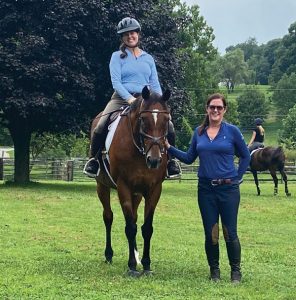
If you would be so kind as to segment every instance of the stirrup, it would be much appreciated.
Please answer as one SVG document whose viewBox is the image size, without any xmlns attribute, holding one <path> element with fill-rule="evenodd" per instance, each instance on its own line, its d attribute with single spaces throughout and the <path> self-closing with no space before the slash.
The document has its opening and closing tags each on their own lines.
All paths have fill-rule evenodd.
<svg viewBox="0 0 296 300">
<path fill-rule="evenodd" d="M 83 172 L 84 174 L 91 178 L 95 178 L 99 175 L 100 171 L 100 166 L 99 161 L 95 158 L 93 157 L 89 159 L 86 163 L 84 167 Z M 98 164 L 98 168 L 97 173 L 91 173 L 86 170 L 86 169 L 88 165 L 91 161 L 96 161 Z"/>
<path fill-rule="evenodd" d="M 168 165 L 167 167 L 166 174 L 166 178 L 169 179 L 176 179 L 181 178 L 182 172 L 181 166 L 180 166 L 179 162 L 175 159 L 171 159 L 171 161 L 175 161 L 174 162 L 178 168 L 179 169 L 179 173 L 171 175 L 169 175 L 168 170 Z M 169 160 L 168 163 L 169 165 Z"/>
</svg>

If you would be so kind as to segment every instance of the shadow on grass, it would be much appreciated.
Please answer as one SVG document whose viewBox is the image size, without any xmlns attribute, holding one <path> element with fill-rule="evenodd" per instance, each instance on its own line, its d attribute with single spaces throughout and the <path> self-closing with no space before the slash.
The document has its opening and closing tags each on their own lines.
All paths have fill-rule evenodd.
<svg viewBox="0 0 296 300">
<path fill-rule="evenodd" d="M 50 190 L 64 192 L 71 192 L 75 191 L 84 192 L 91 192 L 95 191 L 96 187 L 96 182 L 89 182 L 85 183 L 75 182 L 59 182 L 55 181 L 51 182 L 34 182 L 32 181 L 28 183 L 24 184 L 18 184 L 14 182 L 10 181 L 7 181 L 2 184 L 0 182 L 0 190 L 8 190 L 16 188 L 21 189 L 28 190 L 34 190 L 34 191 L 38 190 L 42 192 L 42 191 L 46 191 Z"/>
</svg>

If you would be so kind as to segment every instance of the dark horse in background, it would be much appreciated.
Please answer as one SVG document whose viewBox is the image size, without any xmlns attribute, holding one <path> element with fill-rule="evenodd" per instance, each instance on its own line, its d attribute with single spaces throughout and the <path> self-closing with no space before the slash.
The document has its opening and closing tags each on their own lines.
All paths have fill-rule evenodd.
<svg viewBox="0 0 296 300">
<path fill-rule="evenodd" d="M 285 192 L 287 196 L 291 195 L 288 190 L 287 181 L 287 176 L 284 169 L 285 165 L 285 155 L 283 151 L 282 147 L 272 147 L 268 146 L 268 147 L 256 149 L 251 155 L 250 168 L 254 178 L 257 189 L 257 194 L 260 195 L 260 191 L 257 173 L 257 171 L 264 171 L 269 170 L 274 182 L 274 195 L 278 195 L 278 180 L 276 172 L 279 171 L 285 184 Z"/>
<path fill-rule="evenodd" d="M 129 111 L 122 116 L 114 135 L 108 154 L 110 163 L 110 174 L 113 180 L 110 180 L 106 172 L 102 167 L 98 177 L 96 178 L 97 184 L 97 193 L 103 207 L 103 218 L 106 230 L 106 241 L 105 254 L 106 262 L 112 263 L 113 252 L 111 241 L 111 230 L 113 219 L 113 214 L 110 203 L 110 188 L 116 188 L 125 220 L 125 232 L 128 242 L 129 251 L 128 266 L 128 275 L 136 277 L 142 274 L 148 275 L 151 274 L 150 263 L 150 242 L 153 232 L 153 221 L 154 213 L 162 191 L 162 183 L 166 177 L 167 159 L 167 155 L 164 146 L 165 141 L 168 131 L 168 124 L 170 116 L 170 112 L 167 103 L 171 93 L 167 91 L 161 96 L 150 92 L 148 88 L 144 87 L 141 97 L 140 95 L 131 106 Z M 137 210 L 143 196 L 145 200 L 144 213 L 144 223 L 141 228 L 142 236 L 144 240 L 142 260 L 143 272 L 140 273 L 137 269 L 137 262 L 135 252 L 137 248 L 136 242 L 137 228 Z M 98 121 L 98 117 L 93 121 L 92 130 L 93 130 Z"/>
</svg>

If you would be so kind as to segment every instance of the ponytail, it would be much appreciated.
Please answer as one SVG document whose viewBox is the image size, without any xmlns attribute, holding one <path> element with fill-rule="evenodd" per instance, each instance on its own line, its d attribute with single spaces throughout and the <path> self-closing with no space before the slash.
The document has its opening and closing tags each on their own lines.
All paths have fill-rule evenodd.
<svg viewBox="0 0 296 300">
<path fill-rule="evenodd" d="M 205 129 L 205 128 L 209 126 L 209 117 L 210 116 L 206 115 L 201 125 L 199 126 L 198 131 L 198 135 L 200 136 L 204 133 Z"/>
<path fill-rule="evenodd" d="M 121 52 L 120 57 L 121 58 L 123 59 L 127 57 L 128 53 L 127 55 L 126 48 L 126 46 L 123 42 L 120 46 L 120 48 L 119 48 Z"/>
<path fill-rule="evenodd" d="M 264 132 L 264 128 L 260 125 L 258 125 L 258 128 L 261 136 L 263 136 L 265 131 Z"/>
</svg>

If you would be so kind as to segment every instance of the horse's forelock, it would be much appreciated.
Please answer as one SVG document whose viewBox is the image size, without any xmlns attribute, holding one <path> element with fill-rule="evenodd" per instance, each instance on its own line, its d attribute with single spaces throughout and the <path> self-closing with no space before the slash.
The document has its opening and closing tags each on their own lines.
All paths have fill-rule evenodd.
<svg viewBox="0 0 296 300">
<path fill-rule="evenodd" d="M 161 104 L 162 108 L 162 110 L 168 110 L 168 107 L 167 102 L 162 99 L 162 96 L 156 93 L 151 93 L 149 99 L 144 100 L 142 105 L 142 109 L 148 110 L 153 108 L 150 108 L 154 106 L 154 105 Z"/>
</svg>

